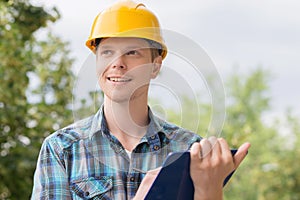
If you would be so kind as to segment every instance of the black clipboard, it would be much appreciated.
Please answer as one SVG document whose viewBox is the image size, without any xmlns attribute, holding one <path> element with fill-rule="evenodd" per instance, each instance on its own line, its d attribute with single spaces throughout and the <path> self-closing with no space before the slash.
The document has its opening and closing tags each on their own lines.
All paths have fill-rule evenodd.
<svg viewBox="0 0 300 200">
<path fill-rule="evenodd" d="M 190 174 L 190 152 L 186 151 L 187 152 L 180 152 L 170 153 L 167 157 L 160 172 L 151 187 L 144 200 L 193 200 L 194 196 L 194 188 Z M 233 170 L 226 178 L 223 183 L 224 187 L 234 173 Z M 238 151 L 235 149 L 231 150 L 232 156 Z"/>
</svg>

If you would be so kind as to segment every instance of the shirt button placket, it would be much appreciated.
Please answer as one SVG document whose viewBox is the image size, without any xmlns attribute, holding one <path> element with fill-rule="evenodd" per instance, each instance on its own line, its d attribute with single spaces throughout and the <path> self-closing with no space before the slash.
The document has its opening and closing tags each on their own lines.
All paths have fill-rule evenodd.
<svg viewBox="0 0 300 200">
<path fill-rule="evenodd" d="M 134 182 L 135 181 L 135 177 L 133 176 L 131 176 L 130 179 L 131 182 Z"/>
<path fill-rule="evenodd" d="M 84 194 L 87 198 L 90 194 L 87 190 Z"/>
<path fill-rule="evenodd" d="M 155 145 L 154 148 L 154 150 L 157 150 L 155 151 L 159 150 L 159 146 Z"/>
</svg>

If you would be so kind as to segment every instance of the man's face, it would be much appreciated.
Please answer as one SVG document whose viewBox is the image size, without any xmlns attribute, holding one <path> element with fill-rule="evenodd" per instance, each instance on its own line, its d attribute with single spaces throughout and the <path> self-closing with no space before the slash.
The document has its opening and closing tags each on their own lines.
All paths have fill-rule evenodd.
<svg viewBox="0 0 300 200">
<path fill-rule="evenodd" d="M 146 101 L 148 90 L 150 79 L 156 77 L 159 71 L 161 63 L 161 56 L 153 59 L 151 55 L 151 50 L 149 44 L 146 40 L 138 38 L 108 38 L 106 39 L 102 39 L 99 45 L 96 53 L 97 59 L 97 72 L 100 86 L 106 97 L 107 97 L 116 102 L 123 102 L 138 98 L 144 98 Z"/>
</svg>

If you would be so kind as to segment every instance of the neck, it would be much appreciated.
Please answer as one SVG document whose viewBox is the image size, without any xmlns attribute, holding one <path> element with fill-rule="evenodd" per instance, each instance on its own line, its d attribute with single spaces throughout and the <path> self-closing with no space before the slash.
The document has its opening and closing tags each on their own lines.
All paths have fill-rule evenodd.
<svg viewBox="0 0 300 200">
<path fill-rule="evenodd" d="M 148 123 L 149 125 L 147 100 L 133 100 L 122 102 L 115 102 L 105 96 L 104 101 L 104 112 L 109 130 L 114 136 L 118 138 L 118 139 L 126 149 L 131 151 L 140 140 L 145 134 L 147 129 Z"/>
</svg>

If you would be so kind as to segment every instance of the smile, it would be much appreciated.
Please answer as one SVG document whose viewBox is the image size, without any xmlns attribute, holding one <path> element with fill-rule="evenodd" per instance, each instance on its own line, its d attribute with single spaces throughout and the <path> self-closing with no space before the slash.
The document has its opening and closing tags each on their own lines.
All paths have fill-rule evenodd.
<svg viewBox="0 0 300 200">
<path fill-rule="evenodd" d="M 128 78 L 114 77 L 108 77 L 108 80 L 114 82 L 128 82 L 132 80 L 133 79 Z"/>
</svg>

